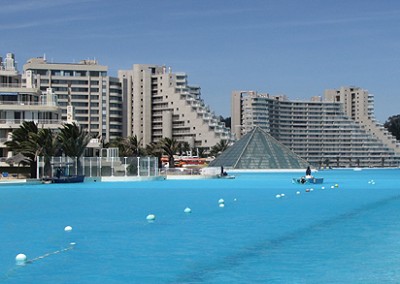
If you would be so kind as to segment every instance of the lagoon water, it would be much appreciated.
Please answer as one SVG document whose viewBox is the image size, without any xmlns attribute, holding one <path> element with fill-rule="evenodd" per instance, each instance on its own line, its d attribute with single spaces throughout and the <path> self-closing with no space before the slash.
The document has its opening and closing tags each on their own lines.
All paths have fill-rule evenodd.
<svg viewBox="0 0 400 284">
<path fill-rule="evenodd" d="M 316 176 L 325 178 L 324 184 L 314 186 L 293 184 L 290 179 L 299 175 L 290 173 L 237 174 L 234 180 L 157 181 L 149 182 L 93 183 L 58 185 L 13 186 L 0 188 L 0 283 L 400 283 L 400 169 L 379 170 L 329 170 L 317 172 Z M 28 258 L 28 264 L 20 266 L 15 265 L 15 256 L 23 252 Z M 150 224 L 146 219 L 147 214 L 156 214 L 156 220 Z M 218 202 L 222 198 L 225 202 L 223 208 L 219 207 Z M 185 207 L 191 207 L 192 213 L 184 213 Z M 72 231 L 64 232 L 65 226 L 72 226 Z M 313 192 L 305 192 L 305 188 L 313 188 Z M 278 193 L 285 197 L 275 198 Z"/>
</svg>

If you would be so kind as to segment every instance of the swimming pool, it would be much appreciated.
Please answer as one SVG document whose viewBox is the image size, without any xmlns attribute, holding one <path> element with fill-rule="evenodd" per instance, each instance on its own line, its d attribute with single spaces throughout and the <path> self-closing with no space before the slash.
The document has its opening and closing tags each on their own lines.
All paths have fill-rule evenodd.
<svg viewBox="0 0 400 284">
<path fill-rule="evenodd" d="M 380 170 L 330 170 L 318 172 L 315 176 L 324 177 L 324 184 L 311 186 L 292 184 L 291 180 L 299 174 L 282 173 L 237 174 L 234 180 L 175 180 L 144 182 L 94 183 L 54 185 L 14 186 L 0 188 L 0 283 L 383 283 L 400 283 L 400 189 L 399 169 Z M 23 266 L 15 266 L 15 255 L 23 253 L 33 262 Z M 156 214 L 156 220 L 150 224 L 146 219 L 147 214 Z M 224 198 L 224 207 L 220 208 L 217 201 Z M 185 207 L 191 207 L 192 213 L 184 214 Z M 74 229 L 68 233 L 63 230 L 67 225 Z M 312 192 L 305 193 L 306 188 L 314 188 Z M 285 197 L 275 198 L 278 193 Z"/>
</svg>

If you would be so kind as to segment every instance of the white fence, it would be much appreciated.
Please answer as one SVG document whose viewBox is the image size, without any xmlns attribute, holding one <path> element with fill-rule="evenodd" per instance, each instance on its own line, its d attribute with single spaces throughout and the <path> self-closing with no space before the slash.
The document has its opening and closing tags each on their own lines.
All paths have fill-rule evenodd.
<svg viewBox="0 0 400 284">
<path fill-rule="evenodd" d="M 69 176 L 70 175 L 84 175 L 87 177 L 107 177 L 120 176 L 131 177 L 135 176 L 139 177 L 152 176 L 159 176 L 158 161 L 157 157 L 82 157 L 78 159 L 76 157 L 75 159 L 67 157 L 52 157 L 50 161 L 50 169 L 45 173 L 44 167 L 45 165 L 43 157 L 39 157 L 37 167 L 37 177 L 39 178 L 56 176 L 58 174 Z"/>
</svg>

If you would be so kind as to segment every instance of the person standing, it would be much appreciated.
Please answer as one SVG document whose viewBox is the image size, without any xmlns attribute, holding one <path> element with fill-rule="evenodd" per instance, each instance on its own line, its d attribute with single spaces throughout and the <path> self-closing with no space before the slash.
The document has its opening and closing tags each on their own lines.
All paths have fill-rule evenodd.
<svg viewBox="0 0 400 284">
<path fill-rule="evenodd" d="M 306 176 L 311 176 L 311 170 L 309 165 L 306 170 Z"/>
</svg>

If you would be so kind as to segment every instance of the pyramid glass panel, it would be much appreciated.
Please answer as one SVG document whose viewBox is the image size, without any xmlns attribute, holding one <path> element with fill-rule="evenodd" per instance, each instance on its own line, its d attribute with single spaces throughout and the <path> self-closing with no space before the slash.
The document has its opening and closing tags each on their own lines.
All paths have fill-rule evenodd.
<svg viewBox="0 0 400 284">
<path fill-rule="evenodd" d="M 248 133 L 226 150 L 209 164 L 213 167 L 218 167 L 222 166 L 237 169 L 302 169 L 308 167 L 308 162 L 298 156 L 288 148 L 274 138 L 265 131 L 258 127 L 255 127 L 252 131 Z"/>
</svg>

